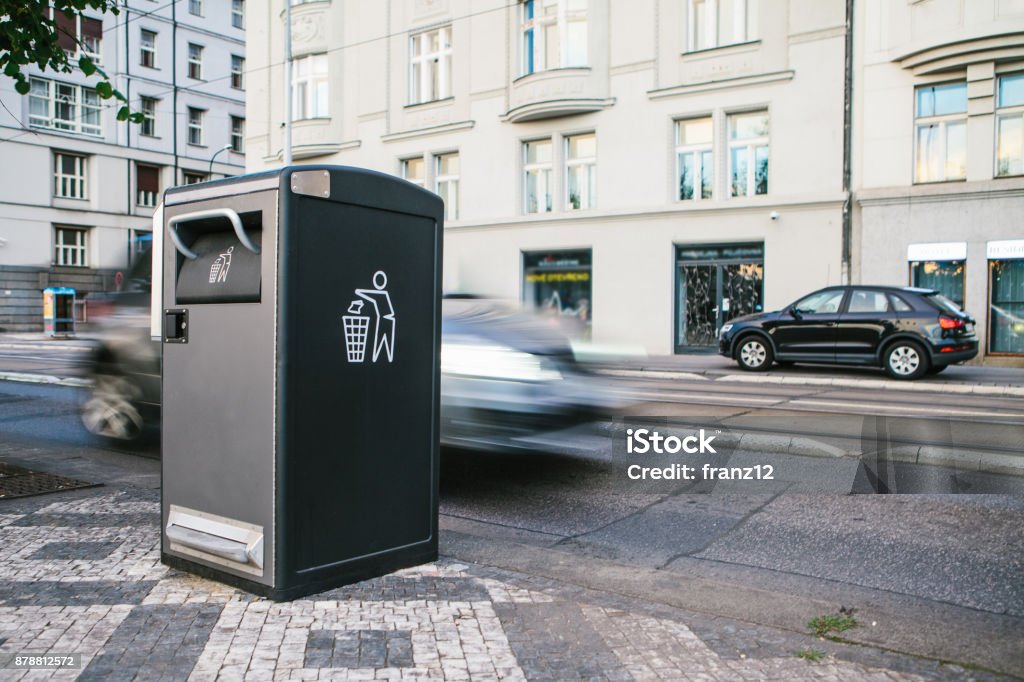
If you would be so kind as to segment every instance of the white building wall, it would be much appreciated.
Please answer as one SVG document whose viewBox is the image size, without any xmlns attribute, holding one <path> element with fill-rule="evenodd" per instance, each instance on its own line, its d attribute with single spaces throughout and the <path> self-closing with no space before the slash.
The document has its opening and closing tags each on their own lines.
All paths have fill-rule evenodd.
<svg viewBox="0 0 1024 682">
<path fill-rule="evenodd" d="M 517 300 L 523 295 L 523 251 L 592 248 L 593 339 L 644 344 L 653 353 L 672 353 L 677 312 L 675 245 L 764 242 L 764 306 L 776 309 L 815 288 L 841 282 L 843 93 L 845 3 L 841 0 L 760 0 L 757 40 L 703 52 L 688 53 L 686 0 L 593 1 L 589 2 L 589 70 L 568 69 L 519 77 L 519 7 L 499 0 L 352 0 L 294 6 L 293 50 L 296 56 L 328 51 L 330 72 L 330 118 L 293 125 L 293 151 L 297 163 L 334 163 L 359 166 L 399 174 L 403 158 L 427 155 L 427 187 L 432 187 L 431 157 L 454 150 L 460 153 L 460 218 L 446 225 L 445 286 L 450 290 L 480 292 Z M 282 16 L 270 11 L 249 23 L 253 68 L 261 69 L 260 86 L 249 91 L 248 111 L 267 111 L 267 120 L 250 115 L 248 171 L 279 166 L 283 122 Z M 770 112 L 769 194 L 742 198 L 726 197 L 727 114 L 764 108 Z M 695 202 L 676 201 L 674 120 L 696 115 L 714 115 L 716 199 Z M 449 25 L 453 36 L 453 87 L 450 99 L 409 106 L 409 36 L 422 29 Z M 580 211 L 564 210 L 563 138 L 581 132 L 597 133 L 598 208 Z M 522 143 L 540 137 L 554 138 L 555 211 L 540 215 L 522 215 Z M 527 121 L 514 121 L 518 110 L 581 97 L 599 102 L 592 110 Z"/>
</svg>

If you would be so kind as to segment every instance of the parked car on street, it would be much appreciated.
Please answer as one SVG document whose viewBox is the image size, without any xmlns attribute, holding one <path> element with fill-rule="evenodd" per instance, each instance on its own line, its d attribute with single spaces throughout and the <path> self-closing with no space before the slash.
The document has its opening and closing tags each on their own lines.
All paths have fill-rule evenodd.
<svg viewBox="0 0 1024 682">
<path fill-rule="evenodd" d="M 910 380 L 942 371 L 952 364 L 966 361 L 976 356 L 979 348 L 974 319 L 946 297 L 932 289 L 864 285 L 829 287 L 815 292 L 778 311 L 753 314 L 736 318 L 723 325 L 719 333 L 719 353 L 736 361 L 743 370 L 767 371 L 773 363 L 786 364 L 797 362 L 857 365 L 882 367 L 893 378 Z"/>
<path fill-rule="evenodd" d="M 556 434 L 596 421 L 606 420 L 625 405 L 626 400 L 608 386 L 608 382 L 588 374 L 576 361 L 560 319 L 537 315 L 497 301 L 471 296 L 449 296 L 442 303 L 443 322 L 441 396 L 441 440 L 443 445 L 495 450 L 556 448 Z M 96 347 L 92 368 L 93 388 L 82 406 L 81 418 L 88 431 L 113 440 L 130 440 L 139 436 L 147 425 L 160 423 L 160 344 L 150 338 L 150 258 L 146 254 L 128 274 L 122 291 L 107 296 L 97 322 Z"/>
</svg>

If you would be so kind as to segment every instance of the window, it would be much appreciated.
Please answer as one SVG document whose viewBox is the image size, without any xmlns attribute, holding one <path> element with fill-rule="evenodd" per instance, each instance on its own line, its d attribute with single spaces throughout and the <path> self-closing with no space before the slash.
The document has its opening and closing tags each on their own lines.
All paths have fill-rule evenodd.
<svg viewBox="0 0 1024 682">
<path fill-rule="evenodd" d="M 100 63 L 103 32 L 102 20 L 84 17 L 79 14 L 69 17 L 60 11 L 51 10 L 51 16 L 54 22 L 59 46 L 64 50 L 70 60 L 74 61 L 83 56 L 90 58 L 95 63 Z"/>
<path fill-rule="evenodd" d="M 915 182 L 922 183 L 966 179 L 967 120 L 967 90 L 966 83 L 943 84 L 916 88 L 916 149 Z"/>
<path fill-rule="evenodd" d="M 411 37 L 410 100 L 413 104 L 447 98 L 451 95 L 452 62 L 451 27 L 446 27 L 418 34 Z"/>
<path fill-rule="evenodd" d="M 203 145 L 203 121 L 205 112 L 199 108 L 188 107 L 188 144 L 199 146 Z"/>
<path fill-rule="evenodd" d="M 965 261 L 961 260 L 940 261 L 931 260 L 927 261 L 912 261 L 910 265 L 912 286 L 937 290 L 962 308 L 964 303 Z"/>
<path fill-rule="evenodd" d="M 998 134 L 996 172 L 996 176 L 1024 175 L 1024 73 L 1000 76 L 998 86 L 997 111 L 997 130 Z"/>
<path fill-rule="evenodd" d="M 521 5 L 522 62 L 521 69 L 524 75 L 555 68 L 586 66 L 588 62 L 587 0 L 525 0 Z"/>
<path fill-rule="evenodd" d="M 696 200 L 712 198 L 713 176 L 713 124 L 711 117 L 676 121 L 676 145 L 678 190 L 677 198 L 681 200 Z"/>
<path fill-rule="evenodd" d="M 60 266 L 87 267 L 87 229 L 55 226 L 55 245 L 54 264 Z"/>
<path fill-rule="evenodd" d="M 523 252 L 523 302 L 545 313 L 576 319 L 583 324 L 588 334 L 593 311 L 592 300 L 592 252 L 589 248 L 577 251 Z"/>
<path fill-rule="evenodd" d="M 54 197 L 81 199 L 87 198 L 86 191 L 86 181 L 87 159 L 83 156 L 64 153 L 54 153 Z"/>
<path fill-rule="evenodd" d="M 693 51 L 707 49 L 754 40 L 757 34 L 757 16 L 758 0 L 690 0 L 688 16 L 689 22 L 689 49 Z"/>
<path fill-rule="evenodd" d="M 146 165 L 136 164 L 137 205 L 140 207 L 155 207 L 159 193 L 159 177 L 160 171 L 158 167 Z"/>
<path fill-rule="evenodd" d="M 567 207 L 571 210 L 596 208 L 597 180 L 596 135 L 592 134 L 574 135 L 566 138 L 566 173 Z"/>
<path fill-rule="evenodd" d="M 440 154 L 435 159 L 435 173 L 436 193 L 444 200 L 446 220 L 457 220 L 459 216 L 459 184 L 460 162 L 458 153 Z"/>
<path fill-rule="evenodd" d="M 244 90 L 244 80 L 245 58 L 235 55 L 231 55 L 231 87 L 240 90 Z"/>
<path fill-rule="evenodd" d="M 206 181 L 207 177 L 205 173 L 202 173 L 185 171 L 183 176 L 185 185 L 197 184 Z"/>
<path fill-rule="evenodd" d="M 792 308 L 801 314 L 829 314 L 838 313 L 845 292 L 842 288 L 838 290 L 831 290 L 815 293 L 793 304 Z"/>
<path fill-rule="evenodd" d="M 1024 354 L 1024 259 L 989 259 L 990 276 L 989 351 L 995 353 Z"/>
<path fill-rule="evenodd" d="M 140 98 L 140 111 L 143 117 L 140 127 L 140 134 L 146 136 L 156 136 L 155 125 L 155 116 L 157 99 L 144 96 Z"/>
<path fill-rule="evenodd" d="M 402 161 L 402 177 L 408 181 L 421 187 L 425 186 L 425 166 L 423 157 L 416 157 L 414 158 L 406 159 Z"/>
<path fill-rule="evenodd" d="M 203 47 L 199 45 L 188 43 L 188 54 L 187 69 L 188 77 L 197 80 L 202 80 L 202 61 Z"/>
<path fill-rule="evenodd" d="M 768 188 L 769 132 L 769 118 L 767 112 L 753 112 L 748 113 L 728 115 L 729 136 L 730 192 L 732 197 L 767 194 Z"/>
<path fill-rule="evenodd" d="M 50 128 L 58 130 L 97 136 L 101 135 L 99 98 L 94 89 L 32 77 L 30 81 L 29 104 L 29 125 L 35 127 Z"/>
<path fill-rule="evenodd" d="M 156 68 L 156 41 L 157 33 L 152 31 L 142 29 L 140 35 L 140 64 L 145 67 Z"/>
<path fill-rule="evenodd" d="M 297 120 L 324 117 L 328 116 L 328 100 L 327 55 L 319 54 L 293 60 L 293 76 L 292 80 L 293 94 L 293 120 Z"/>
<path fill-rule="evenodd" d="M 203 16 L 203 0 L 189 0 L 188 5 L 188 10 L 190 14 L 197 16 Z"/>
<path fill-rule="evenodd" d="M 524 146 L 524 213 L 543 213 L 552 211 L 552 144 L 551 139 L 526 142 Z"/>
<path fill-rule="evenodd" d="M 245 7 L 244 0 L 232 0 L 231 9 L 231 18 L 232 26 L 239 29 L 244 29 L 245 17 Z"/>
<path fill-rule="evenodd" d="M 244 117 L 231 116 L 231 131 L 230 135 L 232 152 L 240 153 L 244 153 L 245 121 Z"/>
<path fill-rule="evenodd" d="M 908 302 L 898 295 L 890 294 L 890 302 L 895 312 L 913 312 L 913 307 Z"/>
<path fill-rule="evenodd" d="M 860 290 L 854 290 L 851 294 L 848 310 L 849 313 L 884 313 L 889 311 L 889 305 L 887 296 L 883 292 Z"/>
</svg>

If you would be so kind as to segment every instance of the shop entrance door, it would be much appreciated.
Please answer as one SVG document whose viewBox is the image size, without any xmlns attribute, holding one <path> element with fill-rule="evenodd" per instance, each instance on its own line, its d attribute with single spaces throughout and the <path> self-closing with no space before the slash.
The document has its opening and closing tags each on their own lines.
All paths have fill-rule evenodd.
<svg viewBox="0 0 1024 682">
<path fill-rule="evenodd" d="M 736 245 L 677 247 L 677 298 L 675 351 L 680 352 L 707 352 L 717 350 L 717 336 L 722 325 L 732 318 L 763 310 L 763 244 Z"/>
</svg>

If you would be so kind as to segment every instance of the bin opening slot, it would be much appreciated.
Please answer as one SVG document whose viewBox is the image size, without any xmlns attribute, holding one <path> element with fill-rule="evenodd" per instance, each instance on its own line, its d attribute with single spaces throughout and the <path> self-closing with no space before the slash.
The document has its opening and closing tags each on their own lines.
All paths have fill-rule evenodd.
<svg viewBox="0 0 1024 682">
<path fill-rule="evenodd" d="M 239 240 L 237 232 L 227 217 L 212 217 L 180 223 L 176 226 L 177 233 L 183 244 L 197 257 L 193 259 L 187 258 L 179 252 L 177 256 L 177 274 L 175 290 L 176 304 L 260 302 L 261 298 L 261 256 Z M 259 248 L 262 240 L 262 213 L 258 211 L 240 214 L 245 235 L 251 244 Z"/>
<path fill-rule="evenodd" d="M 183 553 L 216 558 L 255 569 L 262 569 L 264 560 L 263 551 L 263 534 L 260 528 L 247 524 L 209 515 L 200 516 L 198 512 L 189 513 L 173 505 L 165 530 L 167 539 L 172 549 Z"/>
</svg>

